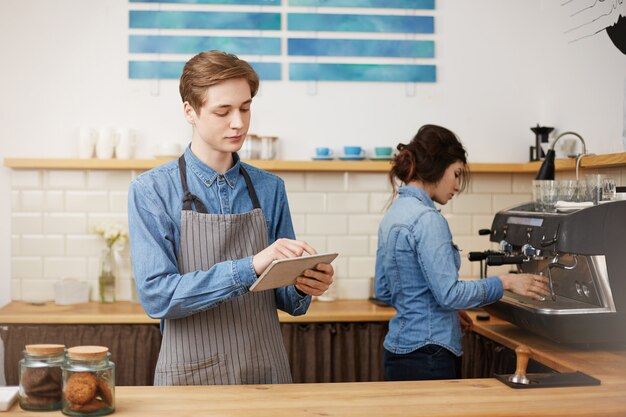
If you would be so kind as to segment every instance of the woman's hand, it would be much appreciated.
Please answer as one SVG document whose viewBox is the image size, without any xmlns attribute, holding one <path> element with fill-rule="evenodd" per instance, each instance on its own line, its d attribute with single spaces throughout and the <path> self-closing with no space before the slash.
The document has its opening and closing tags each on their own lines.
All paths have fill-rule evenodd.
<svg viewBox="0 0 626 417">
<path fill-rule="evenodd" d="M 461 329 L 463 334 L 467 334 L 473 330 L 473 321 L 466 311 L 462 310 L 458 311 L 459 316 Z"/>
<path fill-rule="evenodd" d="M 315 265 L 315 269 L 311 270 L 305 270 L 302 275 L 297 278 L 295 287 L 300 291 L 309 295 L 316 296 L 320 296 L 329 288 L 333 281 L 334 269 L 331 264 L 323 263 Z"/>
<path fill-rule="evenodd" d="M 523 273 L 525 274 L 508 274 L 500 276 L 499 277 L 503 285 L 503 288 L 519 295 L 528 296 L 540 301 L 546 300 L 544 299 L 552 294 L 549 288 L 549 282 L 546 277 L 538 275 Z"/>
<path fill-rule="evenodd" d="M 311 255 L 317 254 L 316 250 L 304 241 L 293 240 L 285 238 L 282 238 L 277 240 L 272 244 L 252 257 L 252 263 L 257 276 L 261 274 L 270 264 L 272 261 L 281 259 L 298 257 L 303 255 L 305 252 Z"/>
</svg>

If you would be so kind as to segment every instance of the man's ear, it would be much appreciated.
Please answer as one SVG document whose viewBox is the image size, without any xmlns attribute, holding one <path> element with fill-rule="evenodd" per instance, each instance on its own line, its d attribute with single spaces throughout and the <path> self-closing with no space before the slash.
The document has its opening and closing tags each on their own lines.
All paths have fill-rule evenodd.
<svg viewBox="0 0 626 417">
<path fill-rule="evenodd" d="M 187 122 L 192 125 L 195 125 L 195 123 L 197 116 L 195 111 L 188 101 L 185 101 L 183 106 L 184 116 Z"/>
</svg>

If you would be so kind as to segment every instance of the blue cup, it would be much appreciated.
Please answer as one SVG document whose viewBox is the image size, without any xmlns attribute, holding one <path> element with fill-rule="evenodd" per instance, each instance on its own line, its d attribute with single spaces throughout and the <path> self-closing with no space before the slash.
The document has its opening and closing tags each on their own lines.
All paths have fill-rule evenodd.
<svg viewBox="0 0 626 417">
<path fill-rule="evenodd" d="M 315 150 L 316 156 L 319 157 L 328 157 L 332 156 L 333 152 L 329 147 L 317 147 Z"/>
<path fill-rule="evenodd" d="M 361 146 L 344 146 L 344 155 L 348 157 L 358 157 L 363 156 L 363 151 Z"/>
<path fill-rule="evenodd" d="M 393 151 L 392 147 L 375 147 L 374 150 L 376 156 L 379 157 L 388 157 L 392 155 L 392 151 Z"/>
</svg>

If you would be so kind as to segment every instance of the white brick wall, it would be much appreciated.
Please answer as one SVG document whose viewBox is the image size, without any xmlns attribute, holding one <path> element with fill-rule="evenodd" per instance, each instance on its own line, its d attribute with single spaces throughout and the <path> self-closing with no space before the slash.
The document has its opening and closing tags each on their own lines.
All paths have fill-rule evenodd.
<svg viewBox="0 0 626 417">
<path fill-rule="evenodd" d="M 103 223 L 126 223 L 128 183 L 137 173 L 129 171 L 65 171 L 13 170 L 11 176 L 11 202 L 12 298 L 29 300 L 54 299 L 53 284 L 64 277 L 88 281 L 92 289 L 92 299 L 97 299 L 97 279 L 103 243 L 99 237 L 89 232 L 90 227 Z M 341 256 L 333 263 L 336 270 L 334 296 L 347 299 L 364 299 L 369 296 L 370 280 L 374 273 L 378 225 L 384 214 L 383 209 L 389 201 L 391 190 L 386 173 L 297 173 L 278 173 L 285 182 L 297 238 L 305 240 L 320 252 L 337 251 Z M 449 222 L 456 243 L 461 247 L 462 264 L 460 274 L 464 278 L 480 277 L 479 264 L 467 261 L 468 252 L 494 248 L 486 236 L 478 236 L 478 229 L 490 228 L 495 211 L 530 200 L 532 174 L 481 174 L 473 173 L 470 189 L 439 209 Z M 129 300 L 131 285 L 129 266 L 122 267 L 118 288 L 118 299 Z M 614 176 L 620 185 L 626 185 L 626 168 L 600 171 Z M 559 179 L 574 174 L 558 173 Z"/>
</svg>

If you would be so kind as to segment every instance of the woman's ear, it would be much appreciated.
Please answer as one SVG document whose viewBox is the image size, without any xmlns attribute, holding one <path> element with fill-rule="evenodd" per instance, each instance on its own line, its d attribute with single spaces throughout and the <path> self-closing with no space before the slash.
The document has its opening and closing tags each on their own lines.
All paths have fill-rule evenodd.
<svg viewBox="0 0 626 417">
<path fill-rule="evenodd" d="M 183 106 L 184 116 L 187 122 L 192 125 L 195 125 L 195 123 L 197 116 L 195 111 L 189 102 L 185 101 Z"/>
</svg>

